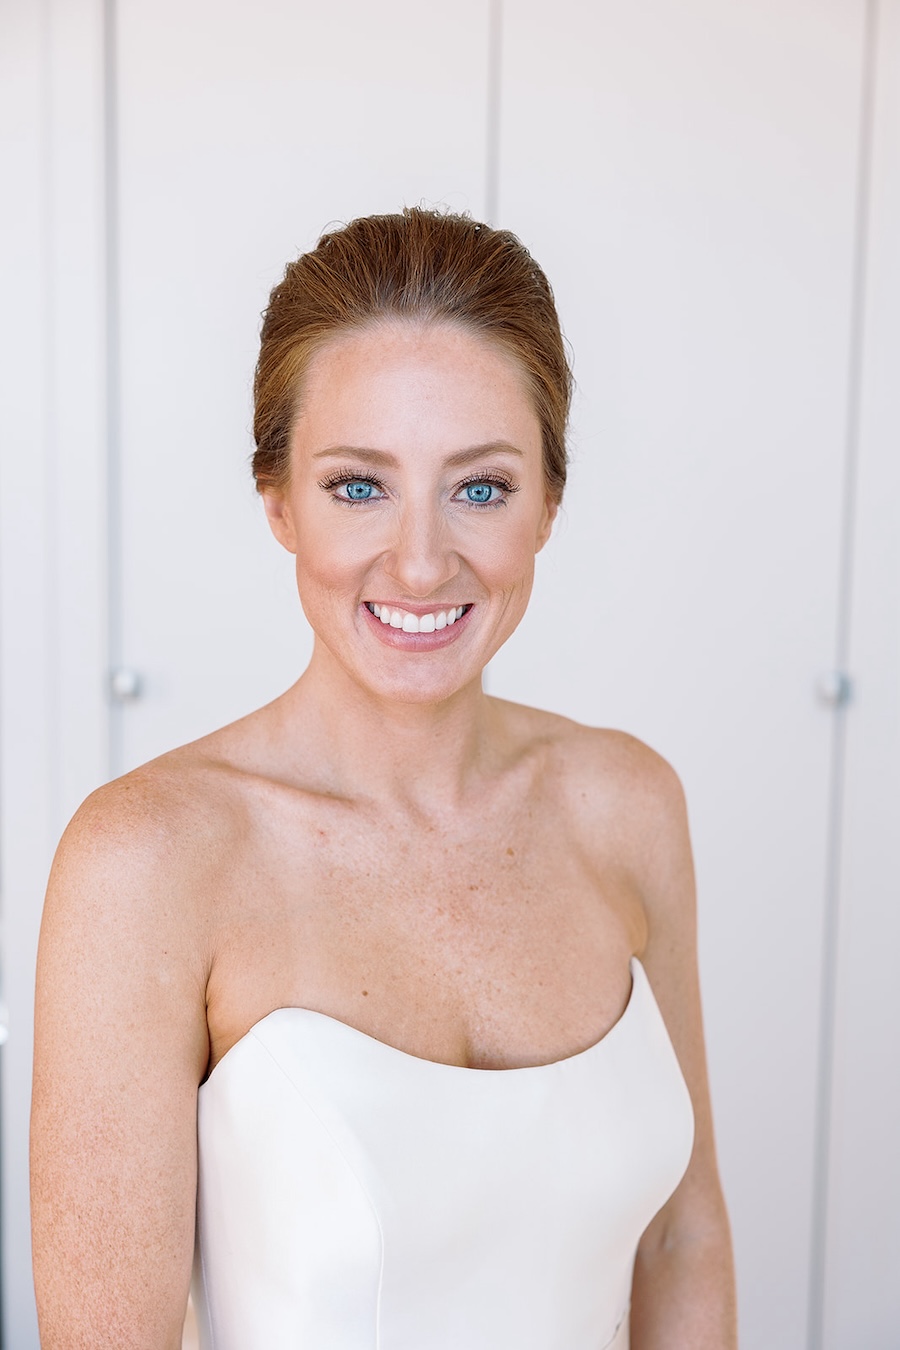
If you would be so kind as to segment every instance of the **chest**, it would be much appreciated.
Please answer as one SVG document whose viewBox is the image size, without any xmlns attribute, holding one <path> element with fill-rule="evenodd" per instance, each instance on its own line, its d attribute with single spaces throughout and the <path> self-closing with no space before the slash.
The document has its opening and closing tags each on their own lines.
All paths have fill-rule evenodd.
<svg viewBox="0 0 900 1350">
<path fill-rule="evenodd" d="M 623 871 L 581 845 L 562 822 L 529 814 L 515 821 L 487 817 L 443 829 L 367 819 L 365 813 L 321 812 L 293 838 L 283 834 L 262 852 L 246 882 L 238 875 L 226 912 L 210 999 L 210 1033 L 219 1055 L 255 1021 L 280 1005 L 313 1008 L 417 1056 L 484 1067 L 545 1061 L 592 1043 L 619 1015 L 629 992 L 628 959 L 640 946 L 640 904 Z"/>
</svg>

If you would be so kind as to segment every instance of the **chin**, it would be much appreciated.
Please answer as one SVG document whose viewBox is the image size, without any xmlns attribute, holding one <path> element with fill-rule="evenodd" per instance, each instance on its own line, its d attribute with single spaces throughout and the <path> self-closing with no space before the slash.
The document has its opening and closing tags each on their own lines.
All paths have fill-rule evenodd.
<svg viewBox="0 0 900 1350">
<path fill-rule="evenodd" d="M 450 678 L 448 672 L 437 672 L 429 677 L 418 676 L 413 672 L 377 680 L 369 673 L 359 682 L 378 698 L 394 703 L 413 706 L 439 705 L 446 702 L 464 690 L 475 685 L 480 688 L 482 672 L 478 670 L 462 680 Z"/>
</svg>

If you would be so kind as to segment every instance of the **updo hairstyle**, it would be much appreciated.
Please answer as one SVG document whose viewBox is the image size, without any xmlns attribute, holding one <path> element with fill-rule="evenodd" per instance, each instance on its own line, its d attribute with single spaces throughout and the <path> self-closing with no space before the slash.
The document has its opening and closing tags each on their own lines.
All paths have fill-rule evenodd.
<svg viewBox="0 0 900 1350">
<path fill-rule="evenodd" d="M 251 463 L 258 491 L 285 488 L 290 476 L 290 434 L 299 408 L 303 378 L 313 355 L 332 337 L 394 318 L 459 325 L 488 340 L 517 360 L 527 377 L 541 429 L 545 478 L 551 499 L 560 501 L 566 480 L 567 457 L 565 439 L 572 383 L 551 288 L 542 270 L 515 236 L 460 215 L 414 207 L 397 214 L 363 217 L 321 237 L 315 249 L 288 264 L 283 280 L 273 289 L 263 320 L 260 352 L 254 379 L 254 432 L 256 449 Z"/>
</svg>

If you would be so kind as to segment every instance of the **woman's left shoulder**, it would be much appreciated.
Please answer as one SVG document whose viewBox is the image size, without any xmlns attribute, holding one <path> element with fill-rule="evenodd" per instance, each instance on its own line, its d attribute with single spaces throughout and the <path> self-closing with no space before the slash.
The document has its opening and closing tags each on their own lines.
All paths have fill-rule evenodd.
<svg viewBox="0 0 900 1350">
<path fill-rule="evenodd" d="M 598 866 L 628 874 L 649 910 L 691 907 L 693 896 L 693 867 L 685 795 L 679 775 L 667 759 L 639 738 L 619 729 L 590 727 L 560 716 L 522 708 L 523 723 L 541 759 L 542 778 L 589 854 L 594 855 Z"/>
<path fill-rule="evenodd" d="M 529 740 L 544 760 L 544 772 L 554 779 L 570 805 L 591 815 L 600 810 L 606 818 L 614 805 L 634 823 L 646 817 L 659 829 L 669 819 L 675 828 L 683 827 L 686 820 L 684 792 L 677 771 L 663 756 L 639 738 L 623 730 L 585 725 L 568 718 L 536 709 L 506 705 L 518 713 Z"/>
<path fill-rule="evenodd" d="M 573 777 L 586 790 L 592 786 L 596 788 L 612 782 L 618 789 L 645 793 L 653 796 L 680 795 L 681 784 L 673 767 L 662 755 L 636 736 L 619 729 L 587 726 L 568 719 L 559 718 L 558 744 L 560 753 Z"/>
<path fill-rule="evenodd" d="M 598 833 L 636 880 L 643 896 L 650 906 L 693 894 L 693 870 L 685 795 L 679 775 L 668 760 L 636 736 L 618 730 L 586 727 L 574 723 L 562 751 L 566 763 L 567 797 L 570 809 L 577 812 L 585 830 Z"/>
</svg>

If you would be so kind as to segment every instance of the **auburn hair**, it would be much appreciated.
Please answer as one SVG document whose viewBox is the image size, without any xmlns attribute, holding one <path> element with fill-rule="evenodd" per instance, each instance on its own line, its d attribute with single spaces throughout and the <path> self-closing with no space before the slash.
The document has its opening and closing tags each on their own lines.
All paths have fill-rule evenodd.
<svg viewBox="0 0 900 1350">
<path fill-rule="evenodd" d="M 290 475 L 290 435 L 300 404 L 304 374 L 313 355 L 333 336 L 392 318 L 459 325 L 497 345 L 518 362 L 526 377 L 542 433 L 544 473 L 549 494 L 557 503 L 562 497 L 567 470 L 566 431 L 573 382 L 551 288 L 544 273 L 515 235 L 457 214 L 411 206 L 398 214 L 366 216 L 322 236 L 315 248 L 287 265 L 283 280 L 273 288 L 262 322 L 260 351 L 254 378 L 254 433 L 256 449 L 251 463 L 258 490 L 285 487 Z"/>
</svg>

